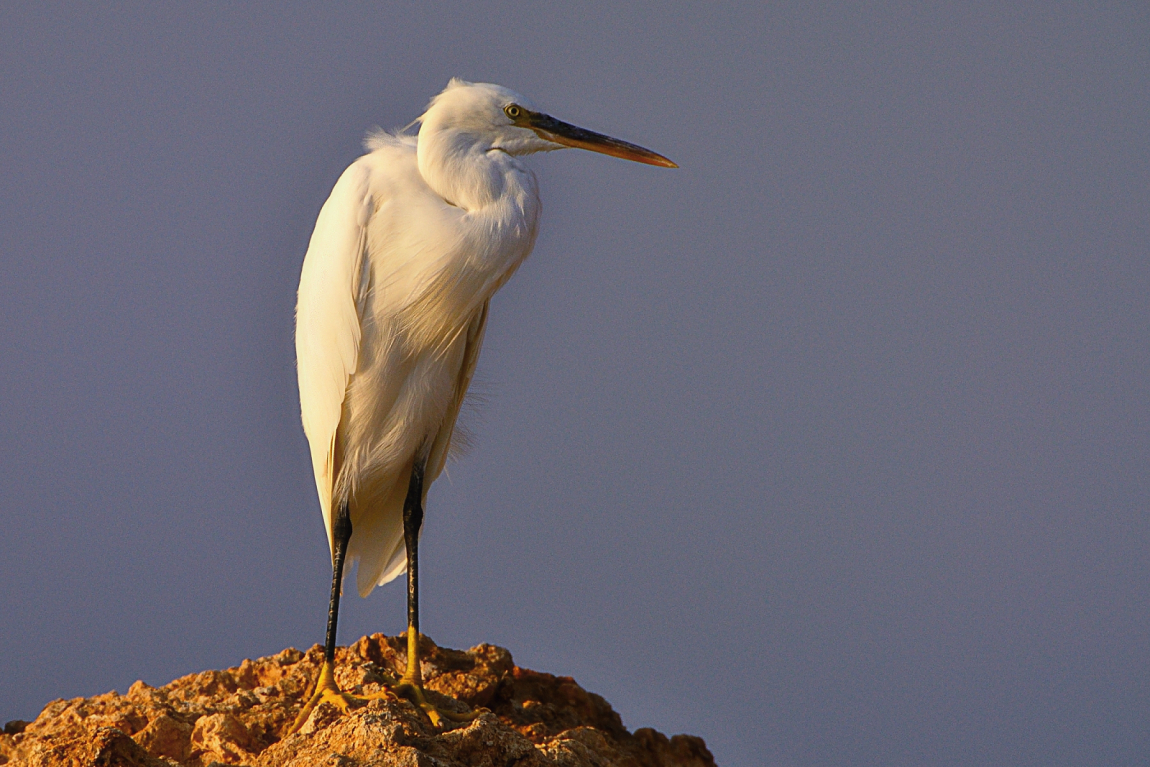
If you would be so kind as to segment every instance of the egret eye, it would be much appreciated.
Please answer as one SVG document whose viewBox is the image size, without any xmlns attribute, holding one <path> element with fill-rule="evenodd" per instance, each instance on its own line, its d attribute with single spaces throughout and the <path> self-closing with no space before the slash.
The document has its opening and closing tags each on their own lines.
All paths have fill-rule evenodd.
<svg viewBox="0 0 1150 767">
<path fill-rule="evenodd" d="M 522 113 L 522 109 L 518 105 L 512 104 L 505 107 L 504 111 L 507 116 L 513 119 L 516 119 L 520 117 Z"/>
</svg>

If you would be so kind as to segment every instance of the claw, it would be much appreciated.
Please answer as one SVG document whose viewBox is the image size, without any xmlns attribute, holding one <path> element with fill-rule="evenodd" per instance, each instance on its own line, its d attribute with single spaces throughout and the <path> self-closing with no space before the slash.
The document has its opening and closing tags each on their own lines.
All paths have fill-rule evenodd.
<svg viewBox="0 0 1150 767">
<path fill-rule="evenodd" d="M 404 696 L 422 710 L 428 717 L 436 728 L 441 728 L 443 718 L 456 723 L 472 721 L 478 716 L 478 712 L 460 713 L 448 711 L 442 711 L 426 700 L 421 687 L 410 682 L 401 682 L 397 689 L 398 693 Z"/>
</svg>

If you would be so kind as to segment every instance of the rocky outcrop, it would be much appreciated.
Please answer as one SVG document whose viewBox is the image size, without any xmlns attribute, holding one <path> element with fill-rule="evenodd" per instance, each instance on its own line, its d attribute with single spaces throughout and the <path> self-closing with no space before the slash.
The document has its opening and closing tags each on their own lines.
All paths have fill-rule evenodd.
<svg viewBox="0 0 1150 767">
<path fill-rule="evenodd" d="M 136 681 L 123 696 L 116 692 L 49 703 L 34 722 L 10 722 L 0 736 L 0 764 L 36 767 L 208 767 L 216 764 L 264 767 L 357 767 L 402 765 L 413 767 L 673 767 L 704 767 L 715 764 L 702 739 L 684 734 L 668 738 L 646 727 L 629 733 L 605 699 L 583 689 L 571 679 L 516 667 L 507 649 L 482 644 L 465 652 L 436 647 L 425 637 L 421 638 L 422 668 L 428 700 L 444 711 L 479 711 L 475 719 L 439 730 L 409 701 L 384 695 L 345 715 L 327 703 L 318 706 L 298 733 L 286 734 L 317 676 L 323 654 L 318 644 L 306 653 L 291 649 L 223 671 L 208 671 L 183 677 L 159 688 Z M 376 634 L 337 651 L 336 680 L 343 690 L 365 695 L 386 692 L 384 681 L 403 669 L 406 661 L 405 639 Z"/>
</svg>

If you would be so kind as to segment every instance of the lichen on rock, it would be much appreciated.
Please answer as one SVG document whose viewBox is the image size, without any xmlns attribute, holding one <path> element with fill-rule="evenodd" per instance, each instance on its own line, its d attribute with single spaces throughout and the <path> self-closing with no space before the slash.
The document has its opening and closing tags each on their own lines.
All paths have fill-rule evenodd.
<svg viewBox="0 0 1150 767">
<path fill-rule="evenodd" d="M 322 661 L 322 649 L 317 645 L 305 653 L 293 648 L 222 671 L 207 671 L 183 677 L 159 688 L 136 681 L 124 696 L 112 691 L 96 697 L 51 701 L 33 722 L 10 722 L 0 736 L 0 764 L 10 767 L 211 767 L 215 765 L 243 765 L 247 767 L 489 767 L 706 767 L 715 763 L 701 738 L 685 735 L 668 737 L 646 727 L 631 733 L 604 699 L 581 688 L 573 679 L 518 668 L 506 649 L 484 644 L 465 651 L 440 648 L 422 636 L 420 649 L 427 699 L 443 711 L 479 711 L 475 719 L 437 731 L 417 706 L 392 696 L 376 698 L 345 716 L 328 704 L 318 705 L 298 733 L 286 734 L 315 680 Z M 375 634 L 336 651 L 336 682 L 346 691 L 361 694 L 385 692 L 385 682 L 403 670 L 406 660 L 406 638 Z"/>
</svg>

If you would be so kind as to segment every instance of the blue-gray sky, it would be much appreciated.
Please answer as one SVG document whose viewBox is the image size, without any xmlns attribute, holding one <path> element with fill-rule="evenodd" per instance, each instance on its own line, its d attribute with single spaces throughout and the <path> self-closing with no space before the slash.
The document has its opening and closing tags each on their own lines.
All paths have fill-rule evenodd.
<svg viewBox="0 0 1150 767">
<path fill-rule="evenodd" d="M 292 338 L 295 283 L 317 210 L 370 126 L 404 126 L 452 76 L 507 84 L 561 118 L 653 148 L 682 165 L 671 172 L 571 150 L 536 158 L 545 214 L 536 253 L 495 299 L 479 374 L 483 405 L 468 417 L 477 446 L 432 489 L 424 539 L 424 629 L 442 645 L 502 644 L 525 666 L 571 676 L 616 704 L 627 725 L 701 734 L 724 765 L 1131 764 L 1150 753 L 1150 471 L 1149 467 L 1150 11 L 1145 4 L 558 4 L 124 5 L 114 9 L 9 4 L 0 27 L 0 501 L 0 720 L 33 717 L 45 701 L 150 683 L 322 640 L 329 561 L 297 409 Z M 339 638 L 403 630 L 403 589 L 398 583 L 346 604 Z"/>
</svg>

